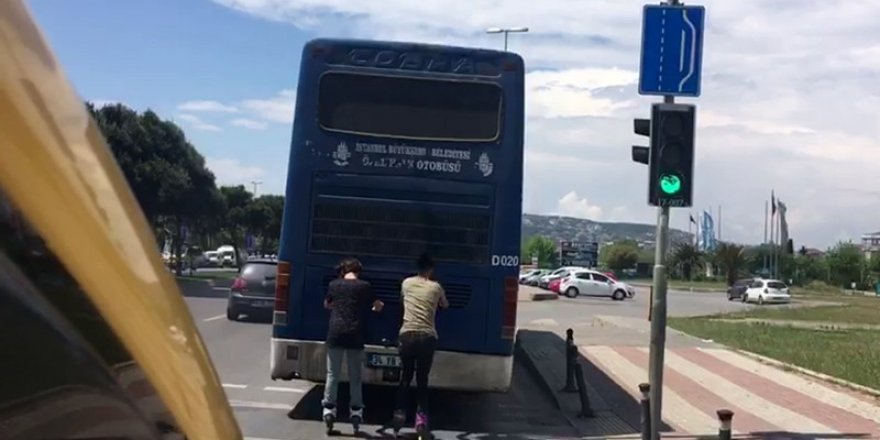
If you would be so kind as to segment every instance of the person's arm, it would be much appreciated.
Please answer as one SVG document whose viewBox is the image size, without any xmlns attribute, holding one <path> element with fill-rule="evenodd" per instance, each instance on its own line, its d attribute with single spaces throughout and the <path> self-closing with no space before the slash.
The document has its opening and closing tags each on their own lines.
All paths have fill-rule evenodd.
<svg viewBox="0 0 880 440">
<path fill-rule="evenodd" d="M 438 283 L 439 293 L 439 299 L 438 303 L 439 307 L 445 309 L 449 307 L 449 303 L 447 299 L 445 294 L 445 290 Z"/>
<path fill-rule="evenodd" d="M 328 290 L 328 292 L 324 300 L 324 308 L 328 310 L 332 309 L 332 304 L 335 291 L 335 289 L 331 286 Z"/>
</svg>

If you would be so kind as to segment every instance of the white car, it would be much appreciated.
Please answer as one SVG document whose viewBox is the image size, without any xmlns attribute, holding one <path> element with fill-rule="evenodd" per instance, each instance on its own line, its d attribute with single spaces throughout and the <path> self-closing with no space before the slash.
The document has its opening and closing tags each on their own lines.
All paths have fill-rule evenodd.
<svg viewBox="0 0 880 440">
<path fill-rule="evenodd" d="M 578 266 L 565 266 L 559 268 L 548 274 L 541 277 L 538 282 L 538 286 L 546 289 L 549 285 L 549 283 L 555 279 L 567 277 L 573 271 L 586 269 Z"/>
<path fill-rule="evenodd" d="M 562 280 L 559 291 L 569 298 L 574 298 L 580 295 L 593 296 L 607 296 L 619 301 L 631 296 L 629 292 L 630 287 L 623 283 L 617 282 L 600 272 L 592 270 L 573 270 L 567 277 Z"/>
<path fill-rule="evenodd" d="M 791 299 L 788 286 L 782 281 L 771 279 L 755 279 L 749 284 L 747 289 L 744 294 L 744 302 L 757 302 L 758 304 L 773 303 L 789 303 Z"/>
</svg>

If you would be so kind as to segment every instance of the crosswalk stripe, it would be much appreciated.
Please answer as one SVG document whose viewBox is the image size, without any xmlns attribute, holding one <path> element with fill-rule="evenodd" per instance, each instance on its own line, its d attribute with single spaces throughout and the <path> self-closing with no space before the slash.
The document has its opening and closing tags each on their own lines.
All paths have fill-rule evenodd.
<svg viewBox="0 0 880 440">
<path fill-rule="evenodd" d="M 761 363 L 730 350 L 711 348 L 686 347 L 667 349 L 665 354 L 663 414 L 666 423 L 677 428 L 676 434 L 700 435 L 718 430 L 715 410 L 726 408 L 734 411 L 734 434 L 759 434 L 771 432 L 807 433 L 819 437 L 825 435 L 863 437 L 880 434 L 880 406 L 867 397 Z M 647 382 L 649 349 L 645 347 L 582 346 L 579 351 L 635 399 L 639 398 L 638 383 Z"/>
<path fill-rule="evenodd" d="M 663 413 L 670 415 L 665 421 L 674 427 L 678 431 L 691 434 L 706 434 L 717 433 L 718 427 L 717 421 L 692 405 L 676 392 L 664 385 L 663 402 Z M 629 361 L 612 348 L 603 346 L 584 347 L 592 359 L 597 361 L 601 364 L 605 372 L 617 377 L 620 385 L 629 392 L 634 398 L 638 398 L 638 383 L 647 382 L 647 371 Z"/>
<path fill-rule="evenodd" d="M 813 433 L 838 433 L 837 431 L 808 417 L 783 406 L 778 405 L 754 392 L 739 386 L 719 375 L 705 369 L 699 365 L 689 361 L 671 350 L 667 350 L 665 357 L 666 364 L 672 368 L 681 372 L 687 372 L 688 376 L 699 383 L 708 390 L 729 401 L 734 402 L 748 412 L 769 421 L 787 432 L 796 432 L 801 431 Z"/>
<path fill-rule="evenodd" d="M 816 381 L 806 379 L 796 374 L 785 372 L 776 368 L 727 350 L 719 349 L 701 349 L 699 351 L 737 368 L 753 373 L 770 381 L 794 390 L 821 402 L 880 424 L 880 402 L 876 401 L 869 403 L 867 397 L 863 399 L 846 393 L 836 391 Z"/>
</svg>

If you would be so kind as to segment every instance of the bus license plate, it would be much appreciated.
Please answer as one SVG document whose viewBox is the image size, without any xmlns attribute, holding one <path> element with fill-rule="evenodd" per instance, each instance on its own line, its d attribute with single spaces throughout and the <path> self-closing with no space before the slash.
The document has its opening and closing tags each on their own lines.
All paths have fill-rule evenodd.
<svg viewBox="0 0 880 440">
<path fill-rule="evenodd" d="M 378 368 L 401 368 L 401 364 L 400 357 L 396 355 L 386 354 L 368 353 L 368 366 Z"/>
</svg>

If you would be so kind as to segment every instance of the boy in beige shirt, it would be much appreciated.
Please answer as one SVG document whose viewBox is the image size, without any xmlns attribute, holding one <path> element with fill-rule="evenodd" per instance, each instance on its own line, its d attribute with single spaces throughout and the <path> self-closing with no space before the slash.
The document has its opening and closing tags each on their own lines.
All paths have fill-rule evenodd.
<svg viewBox="0 0 880 440">
<path fill-rule="evenodd" d="M 416 376 L 417 394 L 416 428 L 425 427 L 427 423 L 428 378 L 432 364 L 438 336 L 435 326 L 435 316 L 438 308 L 447 308 L 449 305 L 443 288 L 434 278 L 434 261 L 427 255 L 423 255 L 417 260 L 418 274 L 404 280 L 401 287 L 403 310 L 403 321 L 399 336 L 399 349 L 403 370 L 398 392 L 396 409 L 394 413 L 395 425 L 401 427 L 405 420 L 405 412 L 408 389 L 414 375 Z"/>
</svg>

